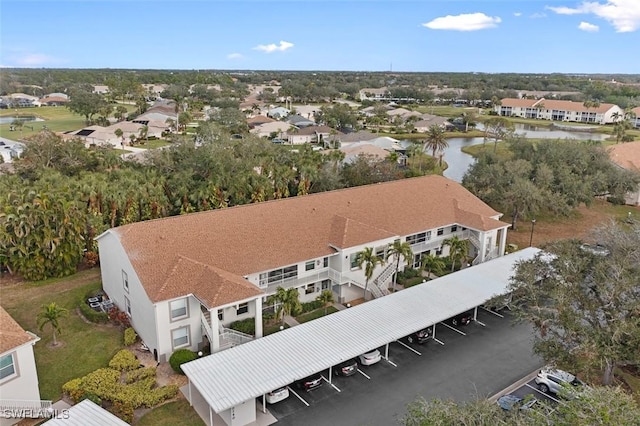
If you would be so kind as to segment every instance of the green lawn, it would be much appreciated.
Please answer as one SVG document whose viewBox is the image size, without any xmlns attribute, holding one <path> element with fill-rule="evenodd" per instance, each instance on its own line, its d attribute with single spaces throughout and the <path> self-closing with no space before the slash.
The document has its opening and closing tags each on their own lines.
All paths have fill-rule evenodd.
<svg viewBox="0 0 640 426">
<path fill-rule="evenodd" d="M 17 140 L 38 133 L 45 125 L 49 129 L 56 132 L 61 132 L 77 130 L 85 126 L 85 121 L 84 117 L 74 113 L 63 107 L 48 107 L 22 108 L 15 110 L 10 109 L 0 112 L 0 116 L 15 116 L 17 111 L 17 116 L 35 116 L 43 119 L 46 121 L 26 122 L 21 130 L 9 131 L 10 123 L 0 125 L 0 136 L 10 139 Z"/>
<path fill-rule="evenodd" d="M 99 368 L 107 366 L 108 362 L 115 353 L 123 347 L 123 334 L 120 329 L 110 325 L 98 325 L 84 322 L 76 311 L 77 303 L 90 290 L 98 289 L 102 286 L 99 282 L 68 288 L 64 284 L 64 279 L 59 279 L 23 285 L 3 291 L 3 306 L 24 329 L 35 333 L 42 338 L 35 346 L 35 356 L 40 386 L 41 398 L 55 401 L 61 397 L 61 388 L 64 383 L 71 379 L 85 375 Z M 50 328 L 46 328 L 42 331 L 38 330 L 36 316 L 41 306 L 53 302 L 69 310 L 69 316 L 61 320 L 61 334 L 57 339 L 63 344 L 54 348 L 50 346 L 52 335 Z"/>
<path fill-rule="evenodd" d="M 428 105 L 424 106 L 420 106 L 415 109 L 419 112 L 446 117 L 457 117 L 461 116 L 463 112 L 467 112 L 471 111 L 477 114 L 479 108 L 475 107 L 454 107 L 449 105 L 441 106 L 433 106 Z"/>
<path fill-rule="evenodd" d="M 324 308 L 320 308 L 302 315 L 297 316 L 296 319 L 299 323 L 303 323 L 325 316 L 325 312 Z M 326 311 L 328 315 L 338 311 L 335 307 L 329 306 Z"/>
<path fill-rule="evenodd" d="M 135 424 L 138 426 L 173 426 L 177 425 L 184 426 L 202 426 L 205 424 L 193 408 L 189 404 L 187 400 L 178 400 L 160 406 L 147 413 Z"/>
</svg>

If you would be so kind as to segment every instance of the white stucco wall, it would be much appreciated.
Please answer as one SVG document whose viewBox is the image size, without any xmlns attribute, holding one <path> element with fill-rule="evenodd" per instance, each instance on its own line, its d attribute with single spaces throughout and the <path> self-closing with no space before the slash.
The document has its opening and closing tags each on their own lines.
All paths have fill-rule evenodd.
<svg viewBox="0 0 640 426">
<path fill-rule="evenodd" d="M 4 353 L 0 354 L 1 358 L 13 353 L 14 366 L 16 374 L 6 378 L 0 383 L 0 399 L 12 400 L 39 401 L 40 399 L 37 370 L 33 350 L 33 346 L 37 340 L 34 340 Z M 14 425 L 20 419 L 8 419 L 0 418 L 0 426 Z"/>
<path fill-rule="evenodd" d="M 227 425 L 232 426 L 243 426 L 255 422 L 256 418 L 256 406 L 255 399 L 252 399 L 230 409 L 219 413 L 220 417 L 224 420 Z"/>
</svg>

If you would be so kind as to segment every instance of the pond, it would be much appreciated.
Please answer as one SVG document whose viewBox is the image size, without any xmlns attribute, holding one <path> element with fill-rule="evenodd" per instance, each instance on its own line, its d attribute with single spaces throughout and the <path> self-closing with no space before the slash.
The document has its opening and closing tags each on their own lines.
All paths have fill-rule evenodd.
<svg viewBox="0 0 640 426">
<path fill-rule="evenodd" d="M 463 176 L 468 169 L 475 161 L 474 157 L 461 151 L 461 148 L 485 143 L 484 138 L 478 137 L 476 138 L 452 138 L 448 139 L 449 146 L 444 151 L 444 160 L 449 165 L 448 169 L 444 171 L 444 176 L 461 183 Z M 563 139 L 586 140 L 604 141 L 610 136 L 606 134 L 581 131 L 567 131 L 521 124 L 515 124 L 516 134 L 529 138 L 550 139 Z M 486 144 L 493 145 L 493 141 L 490 141 Z M 477 126 L 480 131 L 482 126 Z"/>
<path fill-rule="evenodd" d="M 39 122 L 46 121 L 36 116 L 2 116 L 4 117 L 0 117 L 0 124 L 8 124 L 12 123 L 16 120 L 18 120 L 26 122 Z"/>
</svg>

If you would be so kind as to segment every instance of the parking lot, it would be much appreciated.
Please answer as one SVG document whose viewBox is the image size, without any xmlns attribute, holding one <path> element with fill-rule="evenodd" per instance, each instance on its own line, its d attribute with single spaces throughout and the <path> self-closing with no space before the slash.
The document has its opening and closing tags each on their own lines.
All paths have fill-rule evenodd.
<svg viewBox="0 0 640 426">
<path fill-rule="evenodd" d="M 267 407 L 282 425 L 313 424 L 346 424 L 387 425 L 396 423 L 406 410 L 406 404 L 419 397 L 451 399 L 462 401 L 478 397 L 485 398 L 495 394 L 542 365 L 540 360 L 531 353 L 530 328 L 525 324 L 512 325 L 507 311 L 504 318 L 479 308 L 476 322 L 465 326 L 437 325 L 434 338 L 421 345 L 409 344 L 405 339 L 389 344 L 388 358 L 370 366 L 359 366 L 359 371 L 351 377 L 332 376 L 330 385 L 328 371 L 322 372 L 326 382 L 320 388 L 307 392 L 290 385 L 290 396 L 285 400 Z M 385 356 L 385 347 L 380 347 L 380 352 Z"/>
</svg>

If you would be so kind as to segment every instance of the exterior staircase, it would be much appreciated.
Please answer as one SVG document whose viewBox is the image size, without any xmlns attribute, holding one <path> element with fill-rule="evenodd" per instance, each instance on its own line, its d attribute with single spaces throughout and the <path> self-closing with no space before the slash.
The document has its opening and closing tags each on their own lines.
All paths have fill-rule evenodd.
<svg viewBox="0 0 640 426">
<path fill-rule="evenodd" d="M 395 272 L 395 265 L 392 261 L 392 263 L 388 264 L 384 270 L 372 281 L 374 286 L 375 286 L 385 295 L 391 294 L 388 288 L 390 283 Z"/>
<path fill-rule="evenodd" d="M 216 336 L 219 340 L 219 350 L 223 350 L 249 342 L 254 340 L 254 336 L 247 334 L 225 327 L 219 323 L 217 335 L 214 335 L 211 326 L 211 312 L 208 310 L 201 310 L 201 320 L 202 330 L 211 343 Z"/>
</svg>

